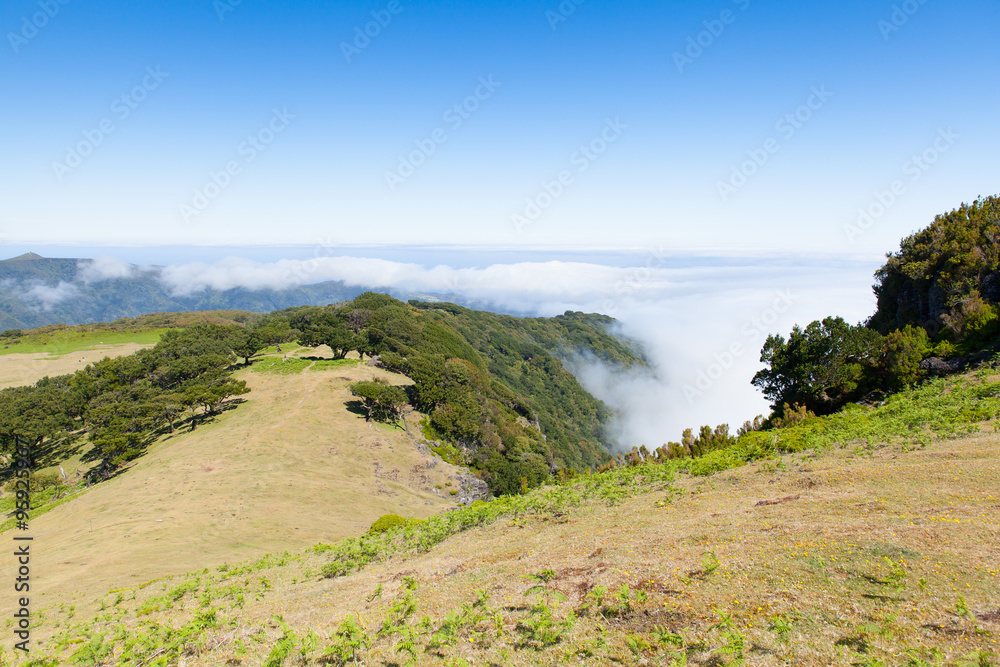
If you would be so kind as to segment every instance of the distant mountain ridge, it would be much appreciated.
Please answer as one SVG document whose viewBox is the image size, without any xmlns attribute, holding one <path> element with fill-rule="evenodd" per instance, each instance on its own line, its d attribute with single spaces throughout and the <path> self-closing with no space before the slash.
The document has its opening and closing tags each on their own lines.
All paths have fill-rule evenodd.
<svg viewBox="0 0 1000 667">
<path fill-rule="evenodd" d="M 180 296 L 172 294 L 170 288 L 158 279 L 157 267 L 141 271 L 137 266 L 132 277 L 86 281 L 80 277 L 80 262 L 93 261 L 82 258 L 49 258 L 30 252 L 20 256 L 0 261 L 0 329 L 19 328 L 26 329 L 52 324 L 80 324 L 111 321 L 124 317 L 137 317 L 148 313 L 202 310 L 243 310 L 257 312 L 268 312 L 299 305 L 322 305 L 348 300 L 364 292 L 363 288 L 346 286 L 339 280 L 278 290 L 237 288 L 226 290 L 207 289 L 190 295 Z"/>
</svg>

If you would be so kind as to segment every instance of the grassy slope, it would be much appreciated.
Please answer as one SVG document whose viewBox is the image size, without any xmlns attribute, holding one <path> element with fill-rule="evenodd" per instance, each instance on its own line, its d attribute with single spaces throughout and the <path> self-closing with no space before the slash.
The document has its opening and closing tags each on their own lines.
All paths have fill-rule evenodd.
<svg viewBox="0 0 1000 667">
<path fill-rule="evenodd" d="M 102 659 L 115 660 L 148 641 L 147 664 L 174 664 L 183 653 L 186 665 L 258 664 L 294 648 L 315 659 L 323 647 L 337 643 L 335 632 L 347 614 L 358 614 L 373 644 L 359 655 L 364 664 L 404 664 L 408 655 L 396 651 L 404 633 L 374 637 L 409 576 L 416 582 L 416 611 L 404 625 L 414 632 L 419 664 L 602 664 L 734 664 L 739 656 L 752 665 L 989 665 L 1000 640 L 1000 487 L 1000 439 L 975 411 L 956 411 L 948 438 L 928 435 L 927 424 L 942 425 L 941 416 L 916 417 L 928 406 L 950 415 L 941 395 L 995 413 L 996 376 L 981 374 L 910 395 L 907 410 L 893 404 L 823 430 L 813 425 L 806 434 L 820 447 L 774 457 L 702 477 L 688 473 L 713 467 L 686 463 L 624 469 L 582 480 L 574 486 L 538 490 L 527 496 L 441 515 L 380 545 L 382 556 L 359 572 L 331 580 L 317 576 L 323 565 L 358 541 L 331 552 L 306 551 L 285 559 L 264 559 L 237 571 L 207 571 L 105 596 L 106 618 L 92 625 L 85 613 L 73 619 L 51 606 L 38 638 L 57 633 L 63 654 L 100 655 L 99 637 L 120 624 L 130 636 Z M 525 576 L 549 570 L 555 577 L 549 585 L 567 597 L 563 603 L 552 597 L 555 622 L 572 621 L 552 646 L 539 645 L 539 614 L 532 615 Z M 588 590 L 625 590 L 630 610 L 610 593 L 598 608 L 585 609 Z M 405 538 L 431 548 L 402 549 L 386 546 Z M 489 593 L 485 606 L 473 607 L 476 589 Z M 892 445 L 864 439 L 867 432 L 881 433 Z M 844 438 L 820 442 L 838 428 Z M 733 464 L 720 452 L 720 466 Z M 462 521 L 473 527 L 455 533 Z"/>
<path fill-rule="evenodd" d="M 347 410 L 349 382 L 380 376 L 399 383 L 403 378 L 355 362 L 298 362 L 299 374 L 275 373 L 269 364 L 285 365 L 280 355 L 259 360 L 254 368 L 236 373 L 252 388 L 245 404 L 190 432 L 186 426 L 155 445 L 125 473 L 32 520 L 37 554 L 34 563 L 36 600 L 83 605 L 111 588 L 128 586 L 147 579 L 261 555 L 286 548 L 297 549 L 364 531 L 380 515 L 391 512 L 420 517 L 453 505 L 434 485 L 454 482 L 455 468 L 442 463 L 426 470 L 429 459 L 415 448 L 414 441 L 399 427 L 369 428 L 362 417 Z M 11 576 L 9 559 L 3 560 L 3 574 Z"/>
<path fill-rule="evenodd" d="M 151 345 L 157 343 L 165 329 L 150 329 L 135 331 L 90 331 L 82 332 L 71 329 L 52 332 L 44 336 L 27 336 L 21 339 L 19 343 L 12 345 L 5 345 L 0 354 L 46 354 L 54 356 L 95 349 L 100 349 L 104 346 L 122 345 L 130 343 L 142 345 Z"/>
<path fill-rule="evenodd" d="M 76 325 L 54 324 L 26 330 L 17 339 L 5 339 L 0 342 L 0 354 L 42 353 L 60 355 L 94 348 L 104 345 L 114 345 L 130 343 L 145 344 L 155 344 L 167 328 L 190 326 L 197 323 L 231 324 L 242 321 L 254 314 L 244 311 L 215 310 L 209 311 L 170 313 L 155 313 L 133 318 L 124 318 L 110 322 Z"/>
</svg>

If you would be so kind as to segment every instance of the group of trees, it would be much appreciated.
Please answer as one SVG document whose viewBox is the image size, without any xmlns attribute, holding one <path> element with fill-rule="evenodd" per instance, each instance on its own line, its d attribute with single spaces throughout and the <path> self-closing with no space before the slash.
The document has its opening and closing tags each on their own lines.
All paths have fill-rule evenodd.
<svg viewBox="0 0 1000 667">
<path fill-rule="evenodd" d="M 876 272 L 874 289 L 878 302 L 877 309 L 868 324 L 884 334 L 909 325 L 920 325 L 933 337 L 946 329 L 945 336 L 958 344 L 969 334 L 977 335 L 976 331 L 963 331 L 962 322 L 971 309 L 973 315 L 988 304 L 993 310 L 1000 299 L 1000 196 L 979 199 L 938 217 L 928 227 L 902 240 L 899 251 L 888 255 L 886 263 Z"/>
<path fill-rule="evenodd" d="M 181 420 L 188 419 L 191 429 L 197 428 L 199 418 L 218 413 L 226 401 L 249 391 L 245 382 L 231 377 L 238 355 L 247 363 L 266 346 L 288 339 L 295 334 L 281 318 L 261 318 L 245 326 L 202 324 L 167 331 L 155 346 L 128 356 L 102 359 L 71 375 L 44 378 L 31 386 L 8 388 L 0 392 L 0 447 L 9 452 L 16 439 L 26 440 L 36 450 L 46 440 L 87 437 L 93 445 L 92 455 L 100 462 L 99 473 L 105 476 L 136 456 L 161 432 L 173 432 Z"/>
<path fill-rule="evenodd" d="M 817 414 L 829 414 L 874 392 L 895 392 L 920 381 L 928 374 L 920 362 L 931 357 L 949 358 L 976 353 L 995 346 L 1000 329 L 1000 198 L 990 197 L 940 216 L 927 228 L 903 240 L 899 251 L 888 256 L 886 264 L 876 272 L 875 294 L 878 298 L 878 311 L 864 324 L 851 325 L 838 317 L 829 317 L 803 328 L 795 326 L 787 339 L 780 335 L 768 336 L 760 356 L 766 367 L 751 380 L 771 402 L 777 419 L 787 409 L 803 408 Z"/>
<path fill-rule="evenodd" d="M 817 414 L 827 414 L 837 411 L 847 403 L 859 400 L 873 391 L 897 391 L 918 381 L 923 377 L 919 363 L 930 354 L 933 348 L 925 329 L 909 325 L 885 336 L 863 325 L 850 325 L 840 317 L 828 317 L 821 321 L 815 321 L 805 328 L 794 327 L 788 339 L 780 335 L 770 335 L 761 350 L 761 361 L 767 365 L 751 380 L 771 402 L 775 411 L 785 404 L 804 406 Z"/>
<path fill-rule="evenodd" d="M 616 465 L 638 465 L 644 463 L 662 463 L 672 459 L 695 458 L 706 455 L 711 452 L 728 447 L 736 443 L 737 437 L 730 434 L 728 424 L 721 424 L 713 428 L 708 425 L 701 426 L 697 437 L 691 428 L 685 429 L 680 442 L 669 442 L 651 451 L 645 445 L 633 447 L 632 451 L 618 456 L 615 460 L 597 470 L 602 471 Z M 740 435 L 749 430 L 761 430 L 761 421 L 759 417 L 756 422 L 748 422 L 740 430 Z"/>
</svg>

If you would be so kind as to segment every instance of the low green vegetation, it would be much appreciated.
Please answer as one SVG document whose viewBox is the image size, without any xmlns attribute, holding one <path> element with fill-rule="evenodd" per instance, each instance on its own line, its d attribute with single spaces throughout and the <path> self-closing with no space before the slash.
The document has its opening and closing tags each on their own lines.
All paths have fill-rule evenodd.
<svg viewBox="0 0 1000 667">
<path fill-rule="evenodd" d="M 728 427 L 723 425 L 714 431 L 707 427 L 703 428 L 704 443 L 693 448 L 671 443 L 650 451 L 643 446 L 617 458 L 619 464 L 670 463 L 693 474 L 708 474 L 784 453 L 817 450 L 850 444 L 861 452 L 877 443 L 900 443 L 906 446 L 922 447 L 935 438 L 955 437 L 978 432 L 983 422 L 1000 417 L 1000 379 L 995 370 L 1000 358 L 994 364 L 975 373 L 931 380 L 892 395 L 879 406 L 850 405 L 840 412 L 824 416 L 800 413 L 798 419 L 790 419 L 767 430 L 754 429 L 751 424 L 737 437 L 715 437 L 715 433 L 726 433 Z"/>
<path fill-rule="evenodd" d="M 77 327 L 51 331 L 33 332 L 21 332 L 20 336 L 0 335 L 0 354 L 16 354 L 46 353 L 54 356 L 94 349 L 103 346 L 119 345 L 128 343 L 143 344 L 156 344 L 167 329 L 151 328 L 153 329 L 139 328 L 129 330 L 79 331 Z"/>
<path fill-rule="evenodd" d="M 375 533 L 382 533 L 394 528 L 406 526 L 417 522 L 417 520 L 409 519 L 396 514 L 386 514 L 375 521 L 370 528 L 368 532 Z"/>
</svg>

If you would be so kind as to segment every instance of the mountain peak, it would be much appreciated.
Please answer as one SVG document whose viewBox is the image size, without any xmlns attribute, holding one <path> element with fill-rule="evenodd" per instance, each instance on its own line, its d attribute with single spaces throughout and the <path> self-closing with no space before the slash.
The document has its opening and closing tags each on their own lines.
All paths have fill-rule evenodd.
<svg viewBox="0 0 1000 667">
<path fill-rule="evenodd" d="M 29 252 L 3 261 L 21 261 L 28 260 L 45 259 L 40 255 L 33 252 Z"/>
</svg>

